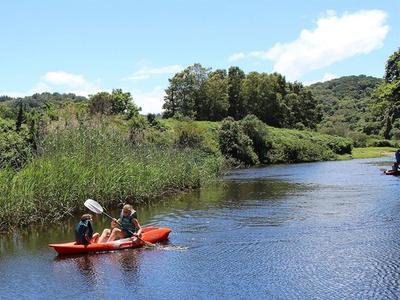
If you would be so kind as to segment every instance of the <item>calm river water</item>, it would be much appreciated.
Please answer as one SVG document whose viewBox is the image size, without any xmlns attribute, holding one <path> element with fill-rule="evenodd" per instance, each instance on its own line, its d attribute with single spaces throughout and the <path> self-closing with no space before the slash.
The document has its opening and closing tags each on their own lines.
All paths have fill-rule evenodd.
<svg viewBox="0 0 400 300">
<path fill-rule="evenodd" d="M 45 228 L 36 226 L 27 231 L 0 237 L 0 299 L 61 299 L 65 298 L 110 299 L 169 299 L 352 299 L 396 299 L 400 297 L 400 178 L 382 175 L 379 169 L 391 165 L 390 158 L 273 166 L 233 171 L 217 184 L 201 190 L 166 199 L 155 204 L 137 208 L 142 225 L 157 225 L 173 228 L 169 242 L 154 249 L 130 249 L 117 252 L 61 258 L 46 245 L 50 242 L 63 242 L 73 239 L 73 228 L 77 218 L 58 224 L 52 224 Z M 110 224 L 106 217 L 98 216 L 95 220 L 95 229 L 100 230 Z"/>
</svg>

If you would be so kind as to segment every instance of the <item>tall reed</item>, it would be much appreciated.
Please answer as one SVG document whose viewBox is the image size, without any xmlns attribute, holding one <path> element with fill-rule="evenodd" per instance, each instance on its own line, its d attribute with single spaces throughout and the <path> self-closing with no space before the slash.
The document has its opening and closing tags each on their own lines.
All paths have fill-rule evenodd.
<svg viewBox="0 0 400 300">
<path fill-rule="evenodd" d="M 17 172 L 6 170 L 0 171 L 0 229 L 6 229 L 14 225 L 24 225 L 37 221 L 55 221 L 72 212 L 83 209 L 83 201 L 88 198 L 93 198 L 100 201 L 107 206 L 114 205 L 121 201 L 138 202 L 157 197 L 165 193 L 191 188 L 196 188 L 217 175 L 220 171 L 223 159 L 215 155 L 191 148 L 177 149 L 172 146 L 143 145 L 139 146 L 131 144 L 125 135 L 119 131 L 102 128 L 82 127 L 50 133 L 40 147 L 40 156 L 30 162 L 21 170 Z"/>
</svg>

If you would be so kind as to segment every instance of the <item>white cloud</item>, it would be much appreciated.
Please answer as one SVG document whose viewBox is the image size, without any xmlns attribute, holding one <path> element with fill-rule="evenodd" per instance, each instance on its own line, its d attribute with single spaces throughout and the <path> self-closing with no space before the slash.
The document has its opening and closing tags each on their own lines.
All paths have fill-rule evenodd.
<svg viewBox="0 0 400 300">
<path fill-rule="evenodd" d="M 32 95 L 36 93 L 51 92 L 69 93 L 73 93 L 77 95 L 86 96 L 96 93 L 100 91 L 105 91 L 107 90 L 100 87 L 100 80 L 90 81 L 85 79 L 83 75 L 69 73 L 62 71 L 51 71 L 43 75 L 38 83 L 32 88 L 26 91 L 22 92 L 4 91 L 0 91 L 0 94 L 8 95 L 12 97 L 20 97 Z"/>
<path fill-rule="evenodd" d="M 147 79 L 154 75 L 171 74 L 179 72 L 184 68 L 180 65 L 167 65 L 169 66 L 164 66 L 156 68 L 152 68 L 148 67 L 145 66 L 140 69 L 129 76 L 125 78 L 122 79 L 124 80 L 140 80 Z"/>
<path fill-rule="evenodd" d="M 104 90 L 100 88 L 100 80 L 92 81 L 85 79 L 83 75 L 64 72 L 65 71 L 51 71 L 53 72 L 48 72 L 43 76 L 41 81 L 38 85 L 39 89 L 42 87 L 48 91 L 52 91 L 56 89 L 65 92 L 70 92 L 78 95 L 87 96 L 98 92 Z"/>
<path fill-rule="evenodd" d="M 230 56 L 229 55 L 228 61 L 231 62 L 239 60 L 246 58 L 246 54 L 242 52 L 238 52 L 240 53 L 235 53 Z"/>
<path fill-rule="evenodd" d="M 316 28 L 312 30 L 303 29 L 297 39 L 291 42 L 285 43 L 277 43 L 270 49 L 266 51 L 255 51 L 248 53 L 237 53 L 228 58 L 236 60 L 247 58 L 251 58 L 268 59 L 274 61 L 274 71 L 279 72 L 289 77 L 289 79 L 296 79 L 305 73 L 331 65 L 334 63 L 359 54 L 367 54 L 373 50 L 383 46 L 383 42 L 389 30 L 389 26 L 386 23 L 387 14 L 383 11 L 379 10 L 363 10 L 353 13 L 345 13 L 340 17 L 333 11 L 327 11 L 325 15 L 319 18 L 316 22 Z"/>
<path fill-rule="evenodd" d="M 69 73 L 62 71 L 54 71 L 52 72 L 47 72 L 42 78 L 44 81 L 54 85 L 64 85 L 72 87 L 79 87 L 83 85 L 87 84 L 87 82 L 82 75 L 80 75 Z"/>
<path fill-rule="evenodd" d="M 133 97 L 134 102 L 139 106 L 142 108 L 141 114 L 153 113 L 160 113 L 162 110 L 162 106 L 164 102 L 164 97 L 165 95 L 164 88 L 157 86 L 152 90 L 147 92 L 145 91 L 132 91 L 131 93 Z"/>
<path fill-rule="evenodd" d="M 333 79 L 338 78 L 338 75 L 330 73 L 325 73 L 321 79 L 309 81 L 304 83 L 305 86 L 309 85 L 319 82 L 323 82 L 328 81 Z"/>
<path fill-rule="evenodd" d="M 247 53 L 248 54 L 242 52 L 236 53 L 235 53 L 228 58 L 228 61 L 231 62 L 236 61 L 247 58 L 263 59 L 267 59 L 268 58 L 266 52 L 264 51 L 254 51 Z"/>
</svg>

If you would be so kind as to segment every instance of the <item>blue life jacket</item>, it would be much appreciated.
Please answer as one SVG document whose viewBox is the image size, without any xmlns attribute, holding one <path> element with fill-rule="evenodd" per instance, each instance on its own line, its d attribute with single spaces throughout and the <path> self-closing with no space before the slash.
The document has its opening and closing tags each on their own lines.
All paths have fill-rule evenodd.
<svg viewBox="0 0 400 300">
<path fill-rule="evenodd" d="M 90 241 L 93 235 L 93 229 L 90 221 L 88 220 L 84 220 L 86 221 L 81 221 L 76 225 L 75 230 L 75 240 L 77 244 L 81 244 L 85 245 L 90 244 Z"/>
</svg>

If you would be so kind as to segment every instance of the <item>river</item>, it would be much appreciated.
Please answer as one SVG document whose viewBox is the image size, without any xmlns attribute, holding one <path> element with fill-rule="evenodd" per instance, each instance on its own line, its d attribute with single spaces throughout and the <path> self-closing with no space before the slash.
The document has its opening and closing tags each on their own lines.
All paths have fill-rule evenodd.
<svg viewBox="0 0 400 300">
<path fill-rule="evenodd" d="M 73 239 L 73 229 L 78 217 L 56 224 L 37 226 L 0 237 L 0 299 L 61 299 L 65 298 L 110 299 L 159 299 L 163 298 L 194 299 L 364 299 L 372 298 L 397 299 L 400 295 L 400 178 L 383 175 L 379 169 L 392 164 L 389 158 L 271 166 L 231 171 L 220 181 L 199 191 L 189 192 L 137 208 L 141 224 L 170 227 L 173 231 L 168 242 L 155 248 L 131 249 L 115 252 L 62 258 L 46 245 L 51 242 L 63 242 Z M 94 226 L 98 231 L 110 224 L 104 216 L 96 216 Z"/>
</svg>

